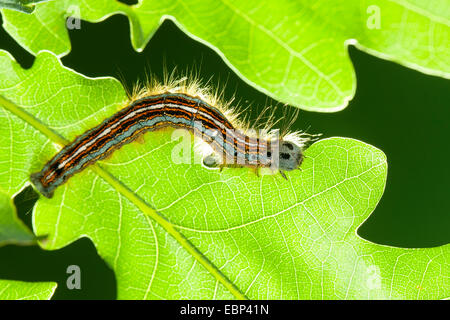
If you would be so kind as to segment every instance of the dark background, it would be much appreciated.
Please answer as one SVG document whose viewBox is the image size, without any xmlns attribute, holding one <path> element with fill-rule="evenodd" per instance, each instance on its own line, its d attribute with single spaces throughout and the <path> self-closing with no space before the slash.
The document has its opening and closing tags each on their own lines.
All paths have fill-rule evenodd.
<svg viewBox="0 0 450 320">
<path fill-rule="evenodd" d="M 308 129 L 313 133 L 323 133 L 323 137 L 339 136 L 355 138 L 378 147 L 386 153 L 388 160 L 388 178 L 385 192 L 378 206 L 367 221 L 358 230 L 359 236 L 377 243 L 402 247 L 432 247 L 450 243 L 450 182 L 449 157 L 450 81 L 427 75 L 369 55 L 349 46 L 349 54 L 357 74 L 357 88 L 356 95 L 345 110 L 333 114 L 306 112 L 302 111 L 293 129 Z M 236 76 L 214 51 L 183 34 L 172 22 L 167 21 L 160 27 L 142 53 L 135 52 L 131 46 L 128 20 L 125 16 L 116 15 L 100 23 L 89 23 L 82 21 L 81 29 L 69 31 L 72 48 L 71 53 L 62 59 L 63 64 L 87 76 L 111 76 L 123 79 L 129 88 L 139 79 L 144 79 L 149 70 L 156 75 L 162 76 L 164 63 L 168 69 L 186 70 L 199 65 L 201 79 L 212 79 L 212 83 L 227 83 L 225 97 L 240 96 L 242 106 L 251 102 L 253 119 L 261 112 L 266 105 L 274 105 L 278 103 L 248 85 Z M 98 255 L 92 243 L 86 239 L 82 239 L 60 250 L 45 251 L 36 246 L 25 247 L 8 245 L 0 248 L 0 279 L 11 279 L 29 281 L 57 281 L 58 286 L 53 299 L 113 299 L 117 295 L 114 274 Z M 0 49 L 8 50 L 23 67 L 30 68 L 35 58 L 19 45 L 0 27 Z M 31 228 L 31 209 L 38 196 L 30 187 L 16 197 L 15 202 L 20 216 Z M 82 290 L 68 290 L 65 283 L 67 278 L 66 267 L 72 264 L 80 265 L 82 273 Z M 283 116 L 282 106 L 278 111 L 278 115 Z"/>
</svg>

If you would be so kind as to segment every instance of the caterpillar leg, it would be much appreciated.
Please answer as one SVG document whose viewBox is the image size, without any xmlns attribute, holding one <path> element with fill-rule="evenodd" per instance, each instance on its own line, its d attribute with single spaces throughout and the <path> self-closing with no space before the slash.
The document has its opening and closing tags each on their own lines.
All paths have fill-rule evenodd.
<svg viewBox="0 0 450 320">
<path fill-rule="evenodd" d="M 283 171 L 279 170 L 279 172 L 284 179 L 288 180 L 287 176 L 286 175 Z"/>
<path fill-rule="evenodd" d="M 223 166 L 220 160 L 215 153 L 211 153 L 211 154 L 203 158 L 202 163 L 203 161 L 203 165 L 209 168 L 215 168 L 219 167 L 221 172 Z"/>
</svg>

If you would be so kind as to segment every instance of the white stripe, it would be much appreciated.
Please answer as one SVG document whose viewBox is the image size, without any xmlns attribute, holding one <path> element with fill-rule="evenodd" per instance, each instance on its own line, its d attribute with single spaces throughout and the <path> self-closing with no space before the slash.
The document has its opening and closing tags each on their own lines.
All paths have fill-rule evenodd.
<svg viewBox="0 0 450 320">
<path fill-rule="evenodd" d="M 125 117 L 121 119 L 111 126 L 106 129 L 102 132 L 96 137 L 90 141 L 86 143 L 67 159 L 65 161 L 61 162 L 57 169 L 59 169 L 63 168 L 66 164 L 68 162 L 82 152 L 88 147 L 90 146 L 110 132 L 113 129 L 120 125 L 120 124 L 128 119 L 133 117 L 137 114 L 151 109 L 159 109 L 164 107 L 164 104 L 158 104 L 148 107 L 139 109 L 132 112 Z"/>
<path fill-rule="evenodd" d="M 193 114 L 197 114 L 199 110 L 191 107 L 182 106 L 175 104 L 158 104 L 147 107 L 138 109 L 130 113 L 121 119 L 111 126 L 107 128 L 97 136 L 91 140 L 87 142 L 82 146 L 74 153 L 67 159 L 59 164 L 58 169 L 62 168 L 69 162 L 83 152 L 90 146 L 95 143 L 109 133 L 115 128 L 124 122 L 131 118 L 135 117 L 136 114 L 148 111 L 154 109 L 161 109 L 167 106 L 178 108 L 185 110 Z M 219 121 L 215 119 L 207 113 L 202 113 L 202 115 L 206 117 L 212 121 L 218 127 L 226 131 L 226 137 L 225 141 L 228 141 L 229 137 L 228 135 L 240 142 L 252 146 L 258 146 L 258 143 L 251 143 L 241 139 L 231 130 L 227 128 Z"/>
</svg>

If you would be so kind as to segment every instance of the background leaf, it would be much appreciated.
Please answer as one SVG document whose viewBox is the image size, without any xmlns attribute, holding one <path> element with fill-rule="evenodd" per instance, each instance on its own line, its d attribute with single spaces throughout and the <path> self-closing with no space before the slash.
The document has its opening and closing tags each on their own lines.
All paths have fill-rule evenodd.
<svg viewBox="0 0 450 320">
<path fill-rule="evenodd" d="M 35 5 L 35 4 L 41 2 L 48 1 L 50 0 L 0 0 L 0 8 L 5 8 L 15 10 L 21 12 L 30 13 L 34 11 Z"/>
<path fill-rule="evenodd" d="M 185 32 L 216 50 L 236 73 L 252 85 L 277 100 L 297 106 L 303 109 L 328 112 L 342 109 L 353 96 L 355 89 L 355 76 L 347 53 L 346 44 L 353 43 L 359 48 L 377 56 L 394 61 L 423 72 L 448 78 L 450 73 L 449 46 L 449 25 L 450 13 L 448 0 L 425 2 L 415 0 L 393 1 L 386 0 L 368 1 L 364 0 L 340 1 L 248 1 L 236 3 L 227 0 L 141 1 L 136 6 L 128 6 L 118 2 L 99 0 L 92 1 L 66 0 L 40 4 L 31 16 L 3 9 L 4 27 L 24 48 L 35 54 L 42 49 L 48 49 L 61 56 L 70 52 L 70 45 L 64 19 L 70 15 L 94 22 L 102 20 L 113 14 L 124 14 L 129 17 L 131 28 L 131 41 L 137 50 L 143 49 L 163 19 L 172 19 Z"/>
<path fill-rule="evenodd" d="M 37 282 L 35 283 L 18 281 L 8 280 L 0 280 L 0 300 L 35 300 L 50 299 L 52 296 L 56 288 L 56 283 L 46 282 Z"/>
<path fill-rule="evenodd" d="M 221 173 L 204 169 L 199 165 L 174 165 L 171 160 L 171 152 L 178 141 L 171 141 L 169 132 L 154 132 L 146 135 L 144 144 L 133 143 L 117 151 L 112 158 L 99 165 L 112 176 L 105 180 L 95 167 L 73 177 L 68 183 L 57 190 L 53 199 L 39 199 L 34 212 L 34 228 L 37 235 L 49 234 L 48 242 L 41 244 L 47 249 L 60 248 L 82 236 L 91 238 L 99 253 L 116 272 L 119 298 L 216 298 L 233 298 L 215 275 L 209 272 L 186 250 L 187 245 L 172 236 L 168 226 L 182 233 L 240 292 L 250 298 L 286 299 L 349 298 L 443 298 L 448 296 L 448 245 L 430 249 L 400 249 L 373 244 L 357 236 L 356 230 L 374 209 L 383 193 L 387 170 L 386 158 L 380 150 L 359 141 L 345 138 L 323 139 L 309 148 L 301 171 L 290 173 L 286 181 L 277 176 L 257 177 L 248 169 L 226 169 Z M 38 170 L 55 152 L 53 145 L 42 132 L 49 129 L 71 139 L 113 113 L 124 103 L 125 95 L 119 83 L 113 79 L 88 79 L 62 67 L 53 55 L 44 51 L 38 56 L 32 69 L 23 71 L 5 52 L 0 55 L 0 66 L 4 67 L 5 76 L 0 79 L 0 94 L 20 105 L 32 119 L 39 120 L 31 126 L 23 115 L 16 116 L 20 111 L 11 109 L 13 122 L 35 131 L 35 138 L 25 141 L 25 145 L 47 144 L 49 151 L 28 155 L 28 173 L 17 170 L 25 185 L 29 173 Z M 166 225 L 158 224 L 142 211 L 142 207 L 130 194 L 144 201 L 144 205 L 155 209 L 168 220 Z M 30 88 L 28 81 L 41 84 Z M 126 193 L 121 189 L 124 184 L 128 188 Z M 13 135 L 8 143 L 16 143 Z"/>
</svg>

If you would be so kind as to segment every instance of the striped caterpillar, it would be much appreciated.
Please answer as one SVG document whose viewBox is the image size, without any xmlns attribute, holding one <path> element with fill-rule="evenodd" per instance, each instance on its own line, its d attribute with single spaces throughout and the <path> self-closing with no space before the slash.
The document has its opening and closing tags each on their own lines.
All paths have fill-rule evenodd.
<svg viewBox="0 0 450 320">
<path fill-rule="evenodd" d="M 154 81 L 143 89 L 135 89 L 131 95 L 128 105 L 96 126 L 76 138 L 46 163 L 41 171 L 31 174 L 31 181 L 40 193 L 46 197 L 51 198 L 55 189 L 66 181 L 73 175 L 99 160 L 106 158 L 123 145 L 133 141 L 145 132 L 158 130 L 166 127 L 183 128 L 192 132 L 209 146 L 213 153 L 204 157 L 204 164 L 209 167 L 242 166 L 256 168 L 270 168 L 286 178 L 284 171 L 290 171 L 299 168 L 303 159 L 303 149 L 312 136 L 302 133 L 292 133 L 279 137 L 272 131 L 264 131 L 258 135 L 250 134 L 250 130 L 237 119 L 237 114 L 227 104 L 221 103 L 219 94 L 211 95 L 209 88 L 202 88 L 197 80 L 188 81 L 186 77 L 175 81 L 171 76 L 161 84 Z"/>
</svg>

